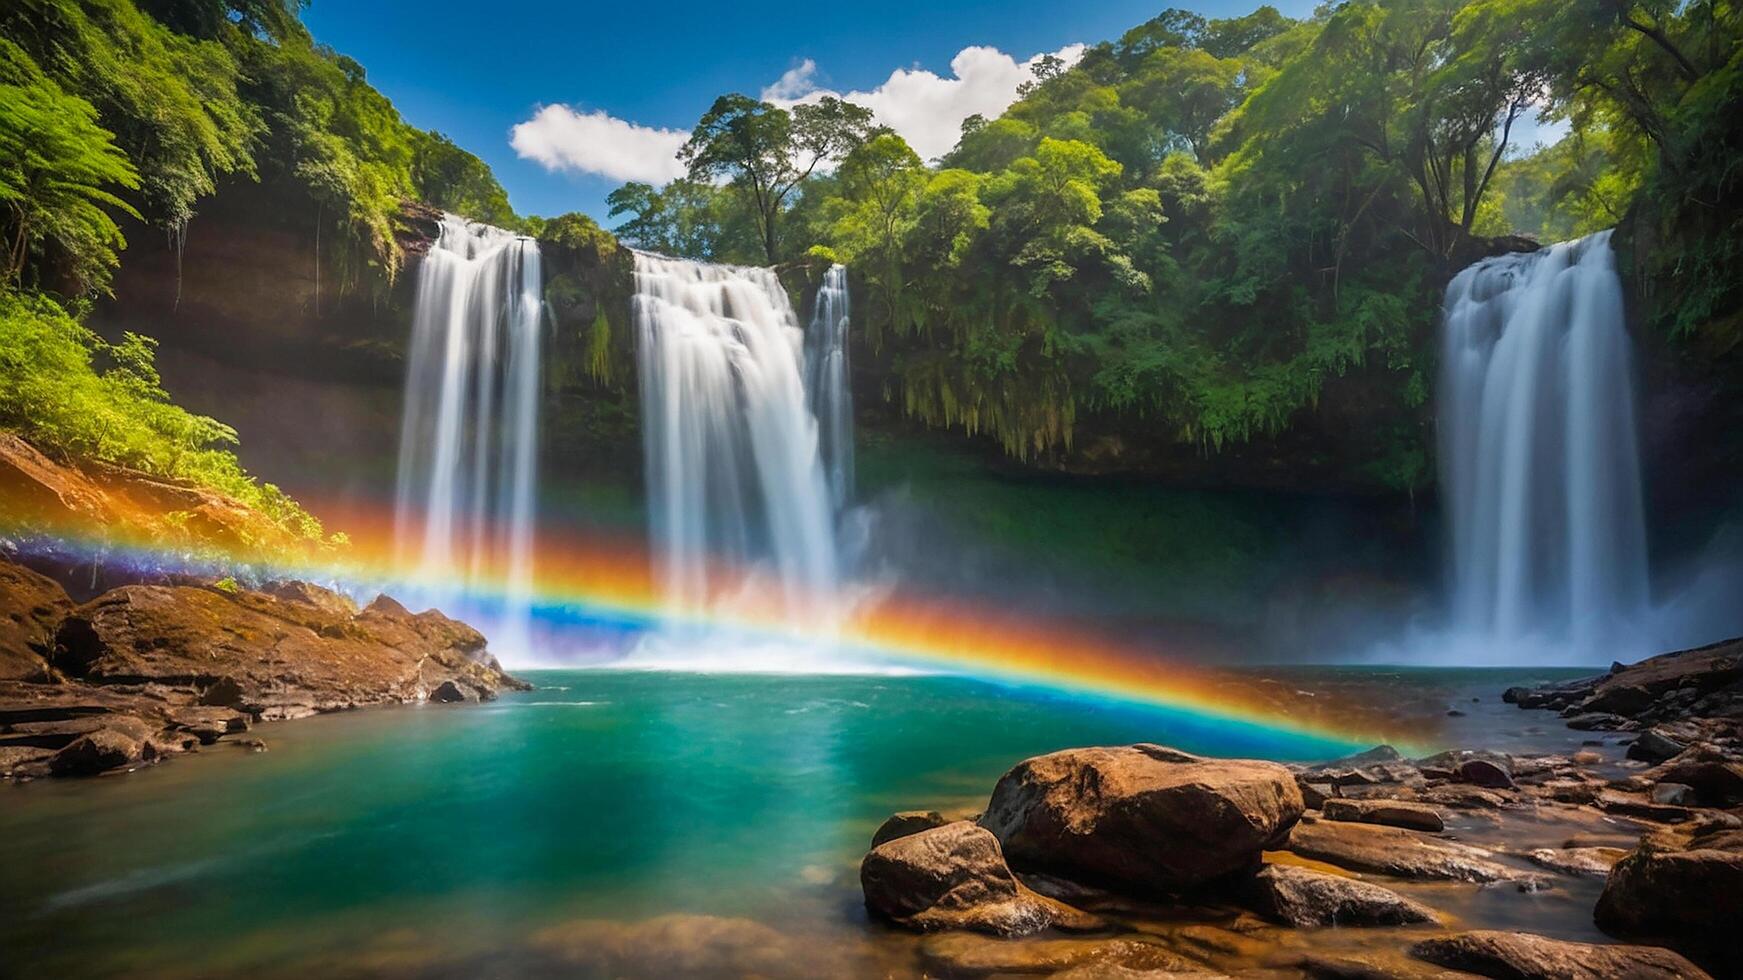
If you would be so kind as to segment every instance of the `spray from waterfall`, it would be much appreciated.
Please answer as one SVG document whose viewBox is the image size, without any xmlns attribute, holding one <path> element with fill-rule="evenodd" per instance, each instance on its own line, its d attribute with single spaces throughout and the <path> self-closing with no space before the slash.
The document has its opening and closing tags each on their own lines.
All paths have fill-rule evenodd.
<svg viewBox="0 0 1743 980">
<path fill-rule="evenodd" d="M 445 214 L 439 236 L 420 267 L 402 421 L 396 497 L 396 553 L 401 566 L 431 580 L 479 583 L 497 575 L 506 585 L 499 623 L 491 638 L 494 647 L 520 652 L 525 650 L 532 586 L 542 314 L 541 254 L 534 240 Z"/>
<path fill-rule="evenodd" d="M 636 253 L 634 305 L 651 534 L 656 573 L 670 607 L 689 612 L 707 609 L 746 570 L 774 579 L 792 620 L 814 619 L 837 585 L 837 557 L 830 492 L 819 452 L 818 427 L 801 373 L 803 336 L 796 313 L 778 277 L 768 269 L 722 266 Z"/>
<path fill-rule="evenodd" d="M 1608 231 L 1532 253 L 1483 260 L 1461 272 L 1446 289 L 1440 394 L 1441 481 L 1452 531 L 1452 619 L 1456 629 L 1508 645 L 1533 644 L 1568 649 L 1572 659 L 1605 659 L 1619 654 L 1648 607 L 1648 576 L 1631 347 L 1624 325 L 1622 294 Z"/>
<path fill-rule="evenodd" d="M 850 315 L 850 301 L 846 267 L 836 264 L 827 271 L 817 294 L 812 318 L 805 340 L 805 385 L 811 410 L 818 422 L 821 459 L 828 482 L 834 508 L 838 514 L 852 497 L 854 477 L 853 415 L 848 356 L 848 331 Z"/>
</svg>

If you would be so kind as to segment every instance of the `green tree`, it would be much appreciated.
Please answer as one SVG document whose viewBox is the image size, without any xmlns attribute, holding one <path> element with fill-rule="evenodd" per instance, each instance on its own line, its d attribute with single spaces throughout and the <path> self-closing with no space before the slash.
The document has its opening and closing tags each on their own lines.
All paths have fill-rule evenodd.
<svg viewBox="0 0 1743 980">
<path fill-rule="evenodd" d="M 778 223 L 790 196 L 821 164 L 839 159 L 868 137 L 871 129 L 871 111 L 831 96 L 787 110 L 736 93 L 720 97 L 702 118 L 679 154 L 688 166 L 691 179 L 700 183 L 724 178 L 748 198 L 755 215 L 766 261 L 773 263 L 779 260 Z"/>
</svg>

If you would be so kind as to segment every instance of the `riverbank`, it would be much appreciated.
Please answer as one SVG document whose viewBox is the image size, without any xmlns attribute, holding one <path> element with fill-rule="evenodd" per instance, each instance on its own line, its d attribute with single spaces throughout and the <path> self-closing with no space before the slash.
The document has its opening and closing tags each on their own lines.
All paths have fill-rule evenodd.
<svg viewBox="0 0 1743 980">
<path fill-rule="evenodd" d="M 132 769 L 223 742 L 260 750 L 266 745 L 247 733 L 259 723 L 388 703 L 477 702 L 526 685 L 502 671 L 479 632 L 434 610 L 414 614 L 384 595 L 360 609 L 349 597 L 304 582 L 283 581 L 248 590 L 232 580 L 165 575 L 111 589 L 77 604 L 57 580 L 0 558 L 0 779 L 90 775 Z"/>
<path fill-rule="evenodd" d="M 1410 761 L 1387 745 L 1348 758 L 1311 766 L 1206 758 L 1155 745 L 1065 750 L 1026 760 L 1000 778 L 984 811 L 949 816 L 936 811 L 899 812 L 880 827 L 859 872 L 868 911 L 891 928 L 927 934 L 918 949 L 927 968 L 945 975 L 1163 976 L 1273 975 L 1331 977 L 1474 975 L 1518 978 L 1734 976 L 1743 971 L 1732 904 L 1743 883 L 1743 643 L 1729 641 L 1550 686 L 1509 688 L 1504 699 L 1527 709 L 1559 709 L 1571 729 L 1595 733 L 1570 755 L 1457 749 Z"/>
</svg>

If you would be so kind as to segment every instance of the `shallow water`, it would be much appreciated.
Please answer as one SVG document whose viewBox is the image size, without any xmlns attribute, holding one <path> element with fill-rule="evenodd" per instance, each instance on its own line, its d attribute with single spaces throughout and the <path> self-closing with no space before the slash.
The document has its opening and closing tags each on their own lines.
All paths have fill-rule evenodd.
<svg viewBox="0 0 1743 980">
<path fill-rule="evenodd" d="M 484 706 L 431 706 L 363 711 L 256 728 L 271 750 L 256 754 L 228 744 L 127 776 L 0 787 L 0 975 L 205 975 L 243 971 L 280 975 L 338 966 L 357 972 L 421 971 L 474 956 L 469 972 L 522 973 L 499 954 L 581 920 L 633 921 L 677 912 L 749 917 L 789 930 L 867 940 L 854 871 L 874 827 L 894 809 L 979 809 L 999 774 L 1024 756 L 1075 745 L 1156 741 L 1207 754 L 1309 760 L 1339 755 L 1350 747 L 1166 711 L 940 676 L 756 676 L 546 670 L 527 675 L 539 688 Z M 1497 693 L 1520 674 L 1443 672 L 1401 679 L 1377 672 L 1368 679 L 1433 704 L 1469 701 L 1468 690 Z M 1480 705 L 1512 714 L 1457 719 L 1492 736 L 1554 719 L 1496 708 L 1493 695 Z M 1333 686 L 1357 683 L 1346 670 L 1318 678 Z"/>
</svg>

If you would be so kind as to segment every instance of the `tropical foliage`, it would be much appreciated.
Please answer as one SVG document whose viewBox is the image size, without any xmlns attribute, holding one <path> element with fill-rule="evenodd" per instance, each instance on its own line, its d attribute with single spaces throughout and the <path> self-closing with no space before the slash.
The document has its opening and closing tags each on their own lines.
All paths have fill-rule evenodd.
<svg viewBox="0 0 1743 980">
<path fill-rule="evenodd" d="M 1614 225 L 1651 199 L 1654 222 L 1677 232 L 1658 263 L 1676 297 L 1659 305 L 1674 331 L 1739 336 L 1737 167 L 1738 59 L 1738 8 L 1717 0 L 1344 0 L 1298 22 L 1264 6 L 1248 16 L 1214 21 L 1173 9 L 1086 53 L 1074 67 L 1044 60 L 1018 102 L 998 119 L 970 118 L 954 151 L 928 165 L 894 133 L 854 126 L 825 148 L 830 166 L 796 167 L 786 161 L 812 155 L 780 108 L 737 95 L 720 99 L 690 140 L 691 179 L 660 189 L 631 184 L 612 196 L 620 236 L 644 247 L 722 260 L 776 262 L 811 254 L 847 262 L 863 282 L 859 321 L 889 372 L 886 394 L 909 414 L 932 424 L 992 434 L 1016 457 L 1067 453 L 1081 430 L 1192 444 L 1209 451 L 1290 430 L 1337 384 L 1380 424 L 1345 438 L 1368 443 L 1356 465 L 1377 482 L 1408 489 L 1428 480 L 1426 400 L 1439 289 L 1453 270 L 1516 234 L 1554 240 Z M 1565 122 L 1569 135 L 1552 146 L 1522 145 L 1518 134 L 1535 119 Z M 721 127 L 722 118 L 755 125 L 755 140 Z"/>
</svg>

